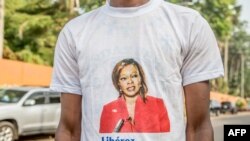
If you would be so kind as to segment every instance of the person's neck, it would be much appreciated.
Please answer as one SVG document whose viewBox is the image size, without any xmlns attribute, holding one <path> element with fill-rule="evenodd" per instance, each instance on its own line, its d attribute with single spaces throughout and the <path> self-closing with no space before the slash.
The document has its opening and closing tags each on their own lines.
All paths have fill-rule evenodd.
<svg viewBox="0 0 250 141">
<path fill-rule="evenodd" d="M 110 0 L 110 5 L 113 7 L 137 7 L 142 5 L 148 2 L 150 0 Z"/>
<path fill-rule="evenodd" d="M 134 105 L 137 99 L 138 95 L 134 97 L 124 97 L 126 101 L 126 103 L 130 105 Z"/>
</svg>

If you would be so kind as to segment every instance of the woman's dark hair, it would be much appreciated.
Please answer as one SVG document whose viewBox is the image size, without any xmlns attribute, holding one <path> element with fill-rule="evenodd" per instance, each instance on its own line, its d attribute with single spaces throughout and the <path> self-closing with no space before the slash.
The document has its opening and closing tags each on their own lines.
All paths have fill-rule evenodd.
<svg viewBox="0 0 250 141">
<path fill-rule="evenodd" d="M 120 93 L 120 88 L 118 84 L 119 83 L 119 79 L 121 71 L 125 66 L 129 65 L 133 65 L 138 69 L 140 77 L 141 77 L 141 86 L 139 90 L 140 95 L 145 103 L 146 101 L 146 94 L 148 91 L 148 89 L 146 83 L 145 75 L 143 70 L 140 64 L 133 59 L 126 59 L 122 60 L 116 64 L 113 70 L 112 74 L 112 78 L 113 84 L 119 93 L 119 97 L 123 96 L 122 95 L 121 91 Z"/>
</svg>

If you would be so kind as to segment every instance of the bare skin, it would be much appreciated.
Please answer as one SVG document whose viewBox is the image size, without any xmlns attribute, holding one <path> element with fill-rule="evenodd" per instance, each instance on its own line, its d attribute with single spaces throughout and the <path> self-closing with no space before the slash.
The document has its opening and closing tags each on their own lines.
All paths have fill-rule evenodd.
<svg viewBox="0 0 250 141">
<path fill-rule="evenodd" d="M 128 103 L 126 100 L 127 111 L 128 109 L 129 117 L 131 118 L 132 124 L 134 122 L 135 108 L 135 102 L 131 103 L 133 102 Z"/>
<path fill-rule="evenodd" d="M 184 89 L 186 103 L 187 119 L 187 126 L 186 133 L 187 141 L 213 141 L 213 131 L 209 115 L 209 85 L 208 81 L 204 81 L 206 82 L 201 82 L 185 86 Z M 81 112 L 82 114 L 81 105 L 81 101 L 82 97 L 78 95 L 74 94 L 64 93 L 61 98 L 62 109 L 60 122 L 57 130 L 56 135 L 55 141 L 80 141 L 81 131 Z M 139 6 L 145 4 L 149 0 L 110 0 L 110 5 L 114 7 L 134 7 Z M 134 109 L 133 105 L 131 105 L 131 109 Z"/>
<path fill-rule="evenodd" d="M 110 5 L 114 7 L 136 7 L 144 4 L 148 2 L 150 0 L 110 0 Z"/>
<path fill-rule="evenodd" d="M 209 101 L 210 89 L 208 80 L 207 81 L 201 82 L 188 85 L 184 87 L 185 98 L 186 102 L 187 122 L 186 135 L 187 141 L 212 141 L 214 140 L 213 135 L 213 130 L 212 125 L 210 120 L 209 109 Z"/>
<path fill-rule="evenodd" d="M 82 112 L 81 108 L 81 104 L 82 98 L 80 95 L 65 93 L 64 92 L 61 96 L 61 115 L 59 125 L 56 132 L 55 141 L 80 141 L 81 131 L 81 112 Z"/>
</svg>

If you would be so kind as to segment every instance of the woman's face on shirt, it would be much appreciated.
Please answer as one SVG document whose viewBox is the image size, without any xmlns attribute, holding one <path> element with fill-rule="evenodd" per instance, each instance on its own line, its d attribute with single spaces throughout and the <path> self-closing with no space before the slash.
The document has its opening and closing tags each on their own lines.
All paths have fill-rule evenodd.
<svg viewBox="0 0 250 141">
<path fill-rule="evenodd" d="M 120 88 L 125 96 L 130 97 L 137 96 L 135 95 L 139 94 L 139 90 L 141 86 L 141 78 L 139 74 L 139 72 L 136 66 L 132 65 L 127 65 L 121 70 L 119 78 L 119 83 L 117 84 L 121 87 Z"/>
</svg>

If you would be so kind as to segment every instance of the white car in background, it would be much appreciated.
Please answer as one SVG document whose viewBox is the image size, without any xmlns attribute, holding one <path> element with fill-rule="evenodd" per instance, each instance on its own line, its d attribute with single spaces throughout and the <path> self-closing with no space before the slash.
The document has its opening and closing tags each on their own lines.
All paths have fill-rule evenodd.
<svg viewBox="0 0 250 141">
<path fill-rule="evenodd" d="M 52 92 L 47 88 L 20 87 L 17 88 L 12 88 L 0 89 L 0 141 L 12 141 L 18 139 L 19 136 L 31 135 L 45 133 L 54 134 L 59 122 L 60 112 L 60 93 Z"/>
</svg>

